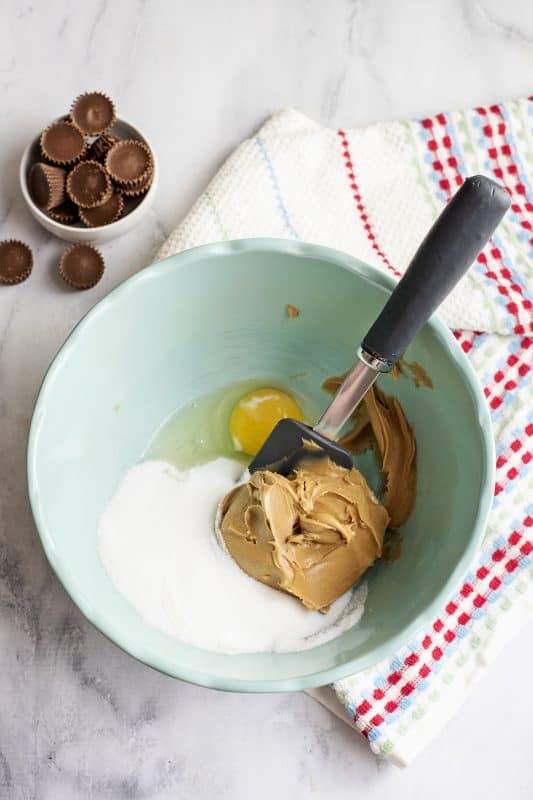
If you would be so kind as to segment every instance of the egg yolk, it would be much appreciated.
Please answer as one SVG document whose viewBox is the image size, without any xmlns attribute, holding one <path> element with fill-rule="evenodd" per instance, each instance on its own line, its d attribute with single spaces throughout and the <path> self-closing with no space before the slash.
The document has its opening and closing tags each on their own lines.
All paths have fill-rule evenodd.
<svg viewBox="0 0 533 800">
<path fill-rule="evenodd" d="M 289 418 L 303 420 L 301 409 L 292 397 L 276 388 L 262 388 L 251 392 L 239 400 L 232 411 L 229 428 L 235 449 L 252 456 L 256 455 L 259 450 L 277 423 L 280 419 Z"/>
</svg>

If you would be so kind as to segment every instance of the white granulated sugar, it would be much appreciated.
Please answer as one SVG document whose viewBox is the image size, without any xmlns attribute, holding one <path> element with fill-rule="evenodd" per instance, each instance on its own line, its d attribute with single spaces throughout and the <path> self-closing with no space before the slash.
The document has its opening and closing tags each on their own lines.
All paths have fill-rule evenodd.
<svg viewBox="0 0 533 800">
<path fill-rule="evenodd" d="M 132 467 L 126 474 L 101 517 L 98 534 L 100 556 L 107 572 L 116 587 L 150 624 L 186 642 L 208 650 L 229 653 L 303 650 L 326 642 L 352 627 L 362 616 L 366 595 L 366 584 L 346 593 L 333 604 L 327 614 L 309 611 L 296 599 L 260 583 L 246 575 L 221 546 L 215 533 L 215 522 L 219 501 L 242 477 L 242 465 L 229 459 L 221 458 L 183 472 L 164 461 L 148 461 Z"/>
</svg>

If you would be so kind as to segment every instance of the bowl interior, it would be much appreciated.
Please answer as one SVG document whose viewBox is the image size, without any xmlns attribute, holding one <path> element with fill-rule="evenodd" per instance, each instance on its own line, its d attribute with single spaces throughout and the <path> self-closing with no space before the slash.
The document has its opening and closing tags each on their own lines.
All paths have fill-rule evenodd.
<svg viewBox="0 0 533 800">
<path fill-rule="evenodd" d="M 487 413 L 471 369 L 450 334 L 438 322 L 425 326 L 406 355 L 426 367 L 435 389 L 417 388 L 407 379 L 380 378 L 382 387 L 399 398 L 415 431 L 418 444 L 418 493 L 415 511 L 403 529 L 402 556 L 393 563 L 379 563 L 368 573 L 369 591 L 365 614 L 357 627 L 331 642 L 303 653 L 234 655 L 212 653 L 184 644 L 149 626 L 111 585 L 96 551 L 97 520 L 125 471 L 141 458 L 156 430 L 176 409 L 201 394 L 237 380 L 270 377 L 324 406 L 328 397 L 319 389 L 325 378 L 352 365 L 355 346 L 386 299 L 389 279 L 344 254 L 303 244 L 254 240 L 203 247 L 178 255 L 139 273 L 98 304 L 68 339 L 47 375 L 35 411 L 29 446 L 30 497 L 38 528 L 50 561 L 77 605 L 103 632 L 134 656 L 172 675 L 219 688 L 246 690 L 296 689 L 327 682 L 379 660 L 435 611 L 461 576 L 481 536 L 491 493 L 491 448 Z M 297 319 L 288 320 L 284 305 L 291 302 L 302 311 Z"/>
</svg>

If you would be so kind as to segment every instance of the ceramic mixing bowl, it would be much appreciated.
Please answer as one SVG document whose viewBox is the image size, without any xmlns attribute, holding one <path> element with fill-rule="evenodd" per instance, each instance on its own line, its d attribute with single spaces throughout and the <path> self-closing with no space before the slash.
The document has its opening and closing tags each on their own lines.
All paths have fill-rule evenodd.
<svg viewBox="0 0 533 800">
<path fill-rule="evenodd" d="M 415 430 L 418 446 L 418 494 L 414 513 L 403 529 L 402 556 L 393 563 L 379 562 L 368 572 L 368 599 L 360 624 L 333 641 L 303 652 L 226 655 L 192 647 L 150 626 L 115 589 L 98 558 L 96 537 L 99 517 L 126 470 L 141 458 L 156 430 L 176 409 L 203 394 L 241 379 L 268 377 L 324 406 L 328 399 L 319 387 L 327 376 L 344 371 L 353 363 L 355 347 L 386 299 L 392 279 L 347 255 L 318 246 L 275 240 L 247 240 L 209 245 L 181 253 L 140 272 L 98 303 L 74 330 L 51 365 L 40 392 L 31 426 L 28 456 L 29 493 L 36 524 L 49 561 L 75 603 L 95 626 L 131 655 L 169 675 L 215 688 L 242 691 L 296 690 L 325 683 L 357 671 L 383 658 L 435 615 L 461 580 L 483 535 L 493 489 L 493 447 L 486 404 L 470 365 L 446 328 L 435 318 L 418 335 L 406 354 L 427 369 L 435 388 L 417 388 L 407 379 L 380 378 L 382 388 L 397 396 Z M 289 319 L 284 304 L 291 303 L 302 311 L 297 319 Z"/>
<path fill-rule="evenodd" d="M 146 218 L 154 202 L 158 181 L 158 168 L 154 151 L 148 140 L 140 130 L 125 120 L 118 118 L 109 132 L 124 139 L 135 139 L 143 142 L 150 147 L 154 161 L 154 172 L 151 185 L 147 192 L 139 197 L 125 198 L 124 212 L 120 219 L 106 226 L 86 227 L 79 223 L 67 225 L 54 220 L 35 204 L 30 194 L 28 183 L 30 170 L 33 164 L 41 160 L 39 140 L 40 136 L 36 137 L 26 148 L 22 156 L 19 169 L 19 182 L 24 200 L 31 214 L 47 231 L 64 240 L 76 243 L 102 244 L 127 233 Z M 61 117 L 53 121 L 65 119 Z"/>
</svg>

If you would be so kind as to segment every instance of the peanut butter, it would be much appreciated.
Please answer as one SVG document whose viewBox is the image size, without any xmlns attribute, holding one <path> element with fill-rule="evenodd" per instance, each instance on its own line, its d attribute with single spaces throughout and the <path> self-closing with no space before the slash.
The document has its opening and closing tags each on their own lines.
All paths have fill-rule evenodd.
<svg viewBox="0 0 533 800">
<path fill-rule="evenodd" d="M 412 511 L 416 497 L 416 443 L 413 432 L 397 399 L 386 395 L 374 386 L 369 391 L 354 415 L 354 427 L 338 442 L 344 447 L 354 453 L 359 453 L 371 446 L 376 447 L 381 463 L 380 470 L 384 478 L 384 504 L 390 516 L 390 527 L 395 528 L 406 522 Z M 329 378 L 324 385 L 326 391 L 335 392 L 345 376 Z"/>
<path fill-rule="evenodd" d="M 266 470 L 254 473 L 247 483 L 236 488 L 225 497 L 221 506 L 220 534 L 230 555 L 248 575 L 268 585 L 296 596 L 308 609 L 323 611 L 355 583 L 380 556 L 393 560 L 399 556 L 400 537 L 384 549 L 384 535 L 388 527 L 395 529 L 409 519 L 416 497 L 416 441 L 399 402 L 373 386 L 352 418 L 353 427 L 339 442 L 354 454 L 374 446 L 377 452 L 384 481 L 384 500 L 380 505 L 358 469 L 345 470 L 326 458 L 307 460 L 287 477 Z M 408 369 L 419 384 L 428 386 L 430 381 L 423 370 L 410 364 Z M 323 388 L 334 393 L 345 377 L 330 377 Z"/>
<path fill-rule="evenodd" d="M 415 361 L 409 362 L 404 358 L 402 356 L 391 371 L 392 377 L 396 378 L 403 375 L 412 381 L 416 388 L 423 387 L 433 389 L 433 382 L 422 365 Z"/>
<path fill-rule="evenodd" d="M 221 508 L 220 533 L 230 554 L 248 575 L 266 584 L 296 596 L 308 609 L 323 611 L 355 583 L 382 553 L 384 536 L 389 520 L 389 513 L 376 499 L 361 473 L 357 469 L 346 470 L 325 457 L 304 462 L 288 477 L 265 470 L 254 473 L 247 483 L 236 488 L 224 498 Z"/>
</svg>

